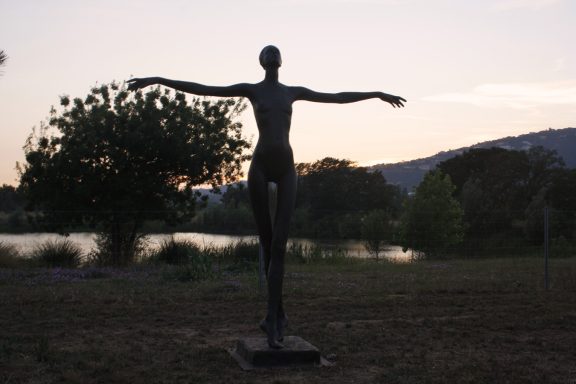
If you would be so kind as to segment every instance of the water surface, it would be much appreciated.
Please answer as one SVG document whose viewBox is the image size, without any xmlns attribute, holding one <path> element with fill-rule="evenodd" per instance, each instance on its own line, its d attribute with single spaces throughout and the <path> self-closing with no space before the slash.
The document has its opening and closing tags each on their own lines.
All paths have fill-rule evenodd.
<svg viewBox="0 0 576 384">
<path fill-rule="evenodd" d="M 185 232 L 170 234 L 153 234 L 148 236 L 147 245 L 152 249 L 157 248 L 163 241 L 171 239 L 192 241 L 200 246 L 207 246 L 224 247 L 241 241 L 248 242 L 257 242 L 257 236 L 241 236 Z M 365 249 L 362 240 L 340 240 L 306 239 L 295 238 L 289 240 L 289 244 L 299 245 L 307 247 L 319 246 L 323 249 L 338 249 L 346 251 L 350 257 L 366 258 L 371 257 Z M 64 239 L 63 236 L 53 233 L 31 233 L 27 234 L 0 234 L 0 242 L 16 245 L 22 254 L 28 254 L 36 247 L 44 242 Z M 96 233 L 72 233 L 67 238 L 81 247 L 86 253 L 95 248 Z M 380 257 L 400 262 L 407 262 L 410 258 L 410 253 L 403 253 L 400 246 L 387 246 L 385 250 Z"/>
</svg>

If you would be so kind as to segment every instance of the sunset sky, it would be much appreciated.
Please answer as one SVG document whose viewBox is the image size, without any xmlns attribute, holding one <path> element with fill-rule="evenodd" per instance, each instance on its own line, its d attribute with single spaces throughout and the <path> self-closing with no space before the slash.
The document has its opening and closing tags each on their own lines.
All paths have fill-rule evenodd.
<svg viewBox="0 0 576 384">
<path fill-rule="evenodd" d="M 85 0 L 0 0 L 0 48 L 10 56 L 0 75 L 0 183 L 17 184 L 16 161 L 23 162 L 23 146 L 27 136 L 47 117 L 52 105 L 58 105 L 59 96 L 85 97 L 94 84 L 125 80 L 131 77 L 158 76 L 213 85 L 260 81 L 264 74 L 257 57 L 262 47 L 271 43 L 279 47 L 284 58 L 279 81 L 291 85 L 301 85 L 323 92 L 382 90 L 408 99 L 405 109 L 395 109 L 379 100 L 342 105 L 295 103 L 291 139 L 297 162 L 309 162 L 328 156 L 351 159 L 363 165 L 414 159 L 486 140 L 547 129 L 576 127 L 576 0 L 223 0 L 217 1 Z M 251 107 L 242 116 L 246 135 L 256 143 L 257 133 Z"/>
</svg>

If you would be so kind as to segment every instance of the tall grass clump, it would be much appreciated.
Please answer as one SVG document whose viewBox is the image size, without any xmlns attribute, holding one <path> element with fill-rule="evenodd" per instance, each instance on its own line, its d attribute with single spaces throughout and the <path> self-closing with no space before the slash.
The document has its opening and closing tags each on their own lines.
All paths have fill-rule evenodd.
<svg viewBox="0 0 576 384">
<path fill-rule="evenodd" d="M 128 266 L 134 263 L 142 260 L 146 252 L 149 238 L 144 234 L 129 235 L 123 234 L 114 234 L 103 232 L 97 234 L 95 241 L 96 247 L 87 255 L 88 264 L 96 266 L 112 266 L 117 267 Z"/>
<path fill-rule="evenodd" d="M 320 263 L 331 264 L 335 264 L 344 263 L 352 260 L 349 256 L 347 250 L 339 248 L 332 249 L 330 248 L 324 248 L 319 245 L 313 245 L 309 246 L 293 243 L 288 246 L 287 253 L 287 258 L 289 261 L 301 264 L 316 264 Z"/>
<path fill-rule="evenodd" d="M 185 282 L 192 281 L 197 281 L 209 279 L 215 276 L 213 251 L 209 250 L 205 251 L 192 242 L 187 240 L 177 241 L 173 239 L 163 241 L 158 249 L 151 254 L 150 261 L 162 264 L 166 264 L 171 266 L 164 271 L 164 278 L 167 280 L 173 280 Z"/>
<path fill-rule="evenodd" d="M 244 271 L 253 270 L 257 269 L 257 264 L 258 264 L 260 248 L 258 242 L 252 242 L 241 241 L 229 246 L 228 259 L 229 265 L 232 269 Z"/>
<path fill-rule="evenodd" d="M 183 265 L 192 262 L 202 254 L 202 249 L 193 242 L 185 240 L 177 241 L 173 238 L 169 240 L 164 240 L 156 251 L 152 253 L 151 260 L 157 262 L 172 265 Z"/>
<path fill-rule="evenodd" d="M 53 268 L 76 268 L 82 263 L 83 255 L 81 247 L 75 243 L 67 239 L 63 240 L 48 241 L 39 245 L 32 251 L 31 260 L 34 265 L 42 267 Z"/>
<path fill-rule="evenodd" d="M 0 268 L 15 268 L 21 264 L 20 253 L 17 247 L 11 244 L 0 242 Z"/>
</svg>

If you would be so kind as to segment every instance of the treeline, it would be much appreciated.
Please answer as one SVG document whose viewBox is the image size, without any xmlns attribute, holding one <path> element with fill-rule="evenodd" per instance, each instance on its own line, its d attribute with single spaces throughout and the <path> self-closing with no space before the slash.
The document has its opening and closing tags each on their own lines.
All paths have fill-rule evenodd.
<svg viewBox="0 0 576 384">
<path fill-rule="evenodd" d="M 474 257 L 486 255 L 540 253 L 544 240 L 544 208 L 549 212 L 549 239 L 556 254 L 571 254 L 576 238 L 576 170 L 567 168 L 555 151 L 535 147 L 527 151 L 515 151 L 499 148 L 473 149 L 443 162 L 428 173 L 420 185 L 409 194 L 388 183 L 380 172 L 371 172 L 347 160 L 328 158 L 312 163 L 296 164 L 299 176 L 297 202 L 291 230 L 291 236 L 318 238 L 359 238 L 376 245 L 376 251 L 385 243 L 399 244 L 415 252 L 415 256 L 442 257 L 457 255 Z M 247 188 L 244 184 L 235 184 L 228 187 L 222 198 L 222 203 L 210 206 L 199 213 L 192 224 L 194 230 L 240 233 L 255 233 Z"/>
<path fill-rule="evenodd" d="M 443 162 L 427 174 L 421 184 L 410 193 L 389 184 L 380 172 L 372 172 L 348 160 L 327 158 L 311 163 L 296 164 L 298 175 L 298 193 L 290 236 L 312 238 L 346 238 L 365 239 L 368 248 L 377 254 L 385 243 L 399 244 L 421 256 L 430 258 L 454 255 L 471 257 L 534 253 L 540 253 L 544 242 L 544 219 L 545 209 L 549 214 L 548 226 L 553 255 L 570 255 L 575 252 L 576 236 L 576 170 L 567 168 L 556 152 L 538 146 L 527 151 L 512 151 L 499 148 L 473 149 Z M 188 231 L 245 234 L 256 234 L 247 187 L 243 181 L 229 185 L 222 194 L 220 202 L 198 209 L 192 219 L 174 226 L 158 221 L 147 221 L 144 225 L 145 232 Z M 35 212 L 25 213 L 26 200 L 16 187 L 4 185 L 0 189 L 0 230 L 7 232 L 34 230 L 26 216 Z"/>
<path fill-rule="evenodd" d="M 390 220 L 398 219 L 401 212 L 403 196 L 398 187 L 388 184 L 381 172 L 371 172 L 365 167 L 359 167 L 352 161 L 327 157 L 313 163 L 297 163 L 298 185 L 296 206 L 291 227 L 291 236 L 314 238 L 362 238 L 362 223 L 367 214 L 374 211 L 384 212 Z M 239 233 L 256 233 L 247 187 L 242 182 L 228 186 L 223 195 L 220 204 L 210 206 L 200 212 L 191 224 L 195 231 L 205 231 Z"/>
<path fill-rule="evenodd" d="M 512 151 L 499 148 L 473 149 L 439 164 L 436 169 L 428 173 L 416 190 L 413 198 L 408 200 L 402 222 L 402 242 L 405 246 L 421 251 L 429 256 L 451 253 L 469 256 L 526 253 L 528 249 L 539 251 L 544 241 L 545 209 L 549 212 L 549 239 L 556 251 L 568 255 L 574 251 L 574 242 L 576 238 L 576 170 L 566 168 L 563 161 L 555 152 L 538 146 L 526 151 Z"/>
<path fill-rule="evenodd" d="M 25 207 L 23 195 L 14 187 L 10 185 L 4 184 L 0 188 L 0 232 L 23 232 L 31 230 L 32 228 L 26 217 L 24 209 Z"/>
</svg>

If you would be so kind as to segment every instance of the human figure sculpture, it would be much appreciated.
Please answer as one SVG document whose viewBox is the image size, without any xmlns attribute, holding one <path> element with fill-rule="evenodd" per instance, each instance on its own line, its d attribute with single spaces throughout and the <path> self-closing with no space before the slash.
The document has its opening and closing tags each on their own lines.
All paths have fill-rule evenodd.
<svg viewBox="0 0 576 384">
<path fill-rule="evenodd" d="M 285 85 L 279 82 L 279 71 L 282 61 L 279 49 L 271 45 L 266 47 L 260 52 L 259 61 L 265 71 L 265 80 L 255 84 L 243 83 L 227 86 L 209 86 L 191 82 L 177 81 L 159 77 L 135 78 L 128 80 L 130 90 L 136 90 L 148 86 L 158 84 L 195 95 L 225 97 L 247 97 L 252 105 L 259 132 L 259 136 L 253 155 L 248 174 L 248 189 L 264 258 L 268 292 L 266 316 L 259 326 L 267 334 L 267 341 L 270 348 L 279 349 L 284 347 L 282 343 L 287 320 L 283 305 L 282 295 L 284 272 L 284 262 L 290 221 L 295 207 L 297 176 L 294 165 L 293 153 L 289 140 L 293 102 L 300 100 L 325 103 L 350 103 L 373 98 L 378 98 L 396 107 L 401 107 L 406 100 L 400 97 L 379 92 L 358 92 L 320 93 L 304 87 Z M 273 224 L 269 210 L 268 182 L 277 183 L 277 202 Z"/>
</svg>

